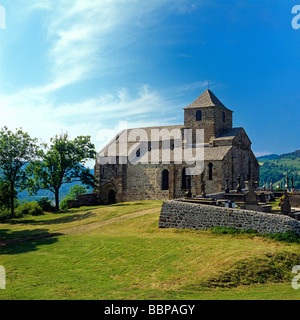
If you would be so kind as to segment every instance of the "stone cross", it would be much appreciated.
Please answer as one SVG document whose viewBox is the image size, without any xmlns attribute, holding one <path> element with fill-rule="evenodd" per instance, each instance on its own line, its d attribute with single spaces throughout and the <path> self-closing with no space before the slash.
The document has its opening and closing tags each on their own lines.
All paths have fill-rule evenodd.
<svg viewBox="0 0 300 320">
<path fill-rule="evenodd" d="M 287 193 L 287 189 L 286 188 L 284 194 L 283 199 L 280 205 L 281 209 L 281 213 L 285 214 L 289 214 L 291 211 L 291 206 L 289 201 L 289 197 Z"/>
<path fill-rule="evenodd" d="M 191 188 L 191 181 L 190 176 L 186 176 L 186 191 L 185 193 L 186 197 L 190 198 L 192 197 Z"/>
<path fill-rule="evenodd" d="M 241 182 L 241 176 L 240 173 L 237 177 L 238 181 L 238 183 L 236 191 L 237 193 L 241 193 L 242 189 L 240 184 Z"/>
<path fill-rule="evenodd" d="M 249 191 L 246 193 L 245 198 L 245 205 L 257 205 L 257 196 L 255 192 L 252 187 L 252 182 L 250 179 L 249 187 Z"/>
<path fill-rule="evenodd" d="M 204 171 L 202 174 L 201 184 L 202 196 L 204 199 L 206 196 L 205 188 L 206 184 L 204 180 Z"/>
<path fill-rule="evenodd" d="M 227 176 L 226 180 L 226 184 L 225 193 L 229 193 L 230 192 L 229 187 L 229 179 Z"/>
</svg>

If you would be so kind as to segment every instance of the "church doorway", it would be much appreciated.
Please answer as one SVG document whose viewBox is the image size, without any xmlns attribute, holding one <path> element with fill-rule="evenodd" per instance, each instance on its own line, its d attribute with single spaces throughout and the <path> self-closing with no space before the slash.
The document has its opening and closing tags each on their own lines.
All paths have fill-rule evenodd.
<svg viewBox="0 0 300 320">
<path fill-rule="evenodd" d="M 116 203 L 116 192 L 112 189 L 110 189 L 108 193 L 108 204 L 112 204 Z"/>
</svg>

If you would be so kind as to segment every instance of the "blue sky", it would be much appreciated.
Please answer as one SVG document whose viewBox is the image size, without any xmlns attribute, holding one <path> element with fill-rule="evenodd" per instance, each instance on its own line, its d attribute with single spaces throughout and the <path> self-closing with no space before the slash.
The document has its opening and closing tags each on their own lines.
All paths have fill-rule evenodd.
<svg viewBox="0 0 300 320">
<path fill-rule="evenodd" d="M 208 80 L 210 88 L 226 107 L 234 111 L 234 126 L 244 127 L 252 142 L 252 149 L 257 155 L 290 152 L 300 148 L 299 138 L 300 100 L 300 30 L 294 30 L 291 24 L 293 17 L 292 8 L 297 2 L 286 0 L 259 1 L 185 0 L 0 0 L 6 12 L 6 30 L 0 30 L 0 127 L 7 126 L 11 129 L 21 127 L 35 137 L 47 141 L 54 135 L 67 131 L 72 138 L 78 135 L 90 135 L 98 150 L 109 138 L 102 135 L 104 128 L 118 131 L 119 121 L 128 121 L 128 127 L 183 124 L 183 108 L 195 100 L 207 87 Z"/>
</svg>

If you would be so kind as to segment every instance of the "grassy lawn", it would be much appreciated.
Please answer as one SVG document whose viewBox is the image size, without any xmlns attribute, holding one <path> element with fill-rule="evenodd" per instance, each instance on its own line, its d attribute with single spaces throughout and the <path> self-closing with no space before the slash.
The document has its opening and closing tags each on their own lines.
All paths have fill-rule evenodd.
<svg viewBox="0 0 300 320">
<path fill-rule="evenodd" d="M 103 300 L 118 299 L 144 299 L 148 300 L 161 299 L 257 299 L 300 299 L 300 290 L 294 290 L 291 285 L 292 274 L 291 270 L 293 265 L 300 264 L 300 245 L 272 240 L 252 235 L 218 235 L 208 231 L 201 231 L 166 229 L 158 229 L 158 223 L 161 201 L 144 201 L 132 203 L 123 203 L 115 205 L 75 209 L 63 214 L 47 214 L 36 217 L 28 216 L 8 224 L 0 224 L 0 264 L 6 268 L 6 290 L 0 290 L 0 299 L 99 299 Z"/>
</svg>

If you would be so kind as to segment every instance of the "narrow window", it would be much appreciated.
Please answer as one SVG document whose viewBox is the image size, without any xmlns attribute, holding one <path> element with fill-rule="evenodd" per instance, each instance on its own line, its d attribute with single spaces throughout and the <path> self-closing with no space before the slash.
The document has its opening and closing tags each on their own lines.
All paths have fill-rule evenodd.
<svg viewBox="0 0 300 320">
<path fill-rule="evenodd" d="M 196 114 L 196 121 L 201 121 L 202 119 L 202 111 L 200 110 L 198 110 Z"/>
<path fill-rule="evenodd" d="M 140 150 L 139 148 L 136 152 L 136 157 L 138 157 L 139 159 L 140 155 Z"/>
<path fill-rule="evenodd" d="M 223 110 L 222 115 L 222 122 L 225 123 L 225 112 Z"/>
<path fill-rule="evenodd" d="M 208 164 L 209 171 L 209 175 L 208 179 L 211 180 L 213 180 L 213 164 L 211 163 Z"/>
<path fill-rule="evenodd" d="M 150 153 L 151 149 L 152 151 L 151 142 L 148 142 L 148 150 Z"/>
<path fill-rule="evenodd" d="M 163 169 L 162 176 L 162 190 L 169 190 L 169 171 L 165 169 L 164 171 Z"/>
</svg>

